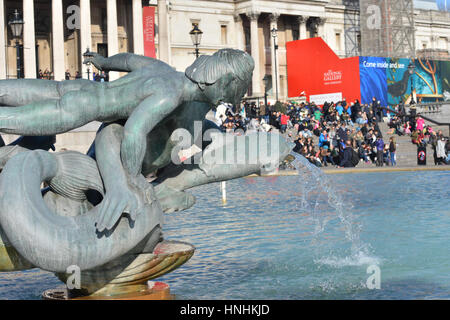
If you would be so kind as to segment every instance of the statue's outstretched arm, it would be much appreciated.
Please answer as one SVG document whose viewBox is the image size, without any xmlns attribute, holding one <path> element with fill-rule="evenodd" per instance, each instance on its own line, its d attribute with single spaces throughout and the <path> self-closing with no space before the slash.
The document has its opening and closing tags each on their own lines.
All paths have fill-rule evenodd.
<svg viewBox="0 0 450 320">
<path fill-rule="evenodd" d="M 163 63 L 160 61 L 152 58 L 134 54 L 128 53 L 120 53 L 110 57 L 106 58 L 96 53 L 91 53 L 92 56 L 84 60 L 84 64 L 88 63 L 92 63 L 98 70 L 106 71 L 131 72 L 135 70 L 140 69 L 153 63 Z"/>
<path fill-rule="evenodd" d="M 126 173 L 121 163 L 120 152 L 121 142 L 123 138 L 123 127 L 118 124 L 111 124 L 103 129 L 97 136 L 95 142 L 97 163 L 105 188 L 105 196 L 100 206 L 96 219 L 97 229 L 101 232 L 105 229 L 111 230 L 121 216 L 123 212 L 130 214 L 131 219 L 135 221 L 138 211 L 139 213 L 144 204 L 141 200 L 145 198 L 142 193 L 147 192 L 148 184 L 146 180 L 143 176 L 137 177 L 132 177 Z"/>
<path fill-rule="evenodd" d="M 180 92 L 176 88 L 176 83 L 166 83 L 164 87 L 172 89 L 170 92 L 161 87 L 161 83 L 159 83 L 159 92 L 152 95 L 145 99 L 141 103 L 133 112 L 125 124 L 124 136 L 121 147 L 121 157 L 124 167 L 130 175 L 135 176 L 141 172 L 142 164 L 147 148 L 148 148 L 146 138 L 148 133 L 152 131 L 154 127 L 176 109 L 180 102 Z"/>
</svg>

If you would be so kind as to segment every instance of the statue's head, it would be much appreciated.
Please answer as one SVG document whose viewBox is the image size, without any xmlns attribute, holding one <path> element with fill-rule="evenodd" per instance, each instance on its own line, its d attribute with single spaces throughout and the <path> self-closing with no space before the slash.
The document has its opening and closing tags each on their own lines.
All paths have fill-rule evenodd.
<svg viewBox="0 0 450 320">
<path fill-rule="evenodd" d="M 190 66 L 186 69 L 185 74 L 191 81 L 195 82 L 213 104 L 217 104 L 221 101 L 238 105 L 245 94 L 251 81 L 254 67 L 255 67 L 253 59 L 250 55 L 243 51 L 232 49 L 222 49 L 210 56 L 202 55 Z"/>
</svg>

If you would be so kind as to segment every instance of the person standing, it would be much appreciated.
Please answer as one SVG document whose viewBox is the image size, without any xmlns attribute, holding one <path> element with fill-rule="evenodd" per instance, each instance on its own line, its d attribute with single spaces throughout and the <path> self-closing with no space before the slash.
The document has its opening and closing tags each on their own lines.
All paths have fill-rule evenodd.
<svg viewBox="0 0 450 320">
<path fill-rule="evenodd" d="M 350 167 L 354 167 L 354 166 L 351 160 L 352 160 L 353 151 L 350 140 L 346 140 L 345 143 L 345 147 L 343 150 L 341 161 L 339 167 L 343 167 L 346 168 Z"/>
<path fill-rule="evenodd" d="M 383 139 L 378 134 L 375 144 L 377 152 L 377 166 L 383 167 L 383 159 L 384 143 Z"/>
<path fill-rule="evenodd" d="M 108 75 L 104 72 L 106 71 L 102 71 L 100 75 L 100 82 L 108 82 Z"/>
<path fill-rule="evenodd" d="M 404 123 L 406 120 L 406 109 L 404 103 L 400 103 L 399 106 L 398 112 L 402 123 Z"/>
<path fill-rule="evenodd" d="M 445 139 L 442 135 L 437 142 L 437 146 L 436 150 L 437 156 L 437 164 L 440 165 L 445 164 L 446 157 L 447 157 L 445 149 Z"/>
<path fill-rule="evenodd" d="M 372 99 L 372 105 L 371 103 L 372 111 L 373 113 L 376 118 L 376 122 L 379 122 L 380 121 L 378 112 L 379 112 L 378 108 L 378 104 L 376 99 L 374 96 Z"/>
<path fill-rule="evenodd" d="M 350 113 L 348 114 L 351 116 L 352 122 L 356 122 L 356 119 L 359 112 L 361 112 L 361 108 L 362 110 L 360 103 L 358 99 L 356 99 L 353 105 Z"/>
<path fill-rule="evenodd" d="M 282 113 L 280 116 L 280 131 L 281 133 L 285 133 L 287 128 L 288 122 L 290 118 L 290 117 Z"/>
<path fill-rule="evenodd" d="M 413 118 L 413 120 L 416 116 L 416 105 L 414 101 L 411 101 L 410 106 L 410 118 Z"/>
<path fill-rule="evenodd" d="M 70 80 L 71 76 L 69 69 L 67 69 L 65 73 L 65 80 Z"/>
<path fill-rule="evenodd" d="M 431 146 L 433 151 L 434 164 L 437 165 L 438 163 L 437 150 L 437 146 L 438 138 L 435 131 L 432 131 L 429 138 L 428 142 Z"/>
<path fill-rule="evenodd" d="M 396 145 L 394 137 L 390 137 L 389 152 L 389 156 L 391 165 L 394 166 L 396 165 Z"/>
<path fill-rule="evenodd" d="M 420 131 L 423 131 L 425 123 L 424 119 L 419 115 L 421 114 L 419 114 L 416 120 L 416 129 Z"/>
</svg>

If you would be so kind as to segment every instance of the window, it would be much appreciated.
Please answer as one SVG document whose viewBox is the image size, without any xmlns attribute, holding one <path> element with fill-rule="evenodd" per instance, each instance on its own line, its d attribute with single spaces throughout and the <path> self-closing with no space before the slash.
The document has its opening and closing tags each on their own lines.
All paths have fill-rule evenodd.
<svg viewBox="0 0 450 320">
<path fill-rule="evenodd" d="M 221 27 L 221 43 L 222 45 L 226 45 L 228 44 L 227 37 L 227 25 L 222 24 Z"/>
<path fill-rule="evenodd" d="M 447 38 L 445 37 L 439 37 L 438 42 L 438 49 L 442 49 L 447 50 Z"/>
<path fill-rule="evenodd" d="M 339 32 L 335 33 L 336 50 L 339 52 L 342 50 L 341 43 L 341 34 L 342 33 Z"/>
<path fill-rule="evenodd" d="M 108 45 L 105 43 L 98 43 L 97 46 L 97 53 L 102 56 L 104 57 L 108 57 Z"/>
</svg>

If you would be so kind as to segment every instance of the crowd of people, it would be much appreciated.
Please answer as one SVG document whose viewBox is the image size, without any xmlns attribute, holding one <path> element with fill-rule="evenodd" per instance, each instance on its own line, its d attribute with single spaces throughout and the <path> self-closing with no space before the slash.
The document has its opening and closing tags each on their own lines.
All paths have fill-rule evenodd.
<svg viewBox="0 0 450 320">
<path fill-rule="evenodd" d="M 374 98 L 372 104 L 361 105 L 358 100 L 348 103 L 345 99 L 336 103 L 325 103 L 322 107 L 312 103 L 290 104 L 286 106 L 286 112 L 293 129 L 289 134 L 296 144 L 294 151 L 301 154 L 317 166 L 355 167 L 361 161 L 368 163 L 373 163 L 378 166 L 389 165 L 396 165 L 396 144 L 395 139 L 391 138 L 385 143 L 382 133 L 378 125 L 385 115 L 379 101 Z M 269 118 L 272 124 L 282 132 L 284 131 L 281 124 L 281 114 L 272 112 Z M 313 135 L 318 137 L 318 143 L 314 144 Z"/>
<path fill-rule="evenodd" d="M 48 68 L 43 71 L 40 68 L 38 74 L 38 79 L 54 80 L 54 76 L 52 70 L 51 72 Z"/>
<path fill-rule="evenodd" d="M 312 103 L 286 103 L 267 108 L 264 115 L 259 115 L 260 105 L 245 103 L 239 112 L 231 105 L 221 104 L 216 111 L 216 121 L 223 131 L 267 131 L 276 130 L 285 135 L 295 143 L 294 151 L 302 155 L 317 166 L 355 167 L 361 162 L 378 166 L 388 165 L 393 166 L 397 165 L 396 153 L 397 145 L 395 136 L 410 135 L 412 143 L 422 146 L 431 146 L 436 164 L 450 164 L 449 141 L 440 131 L 435 132 L 431 126 L 426 126 L 423 118 L 413 113 L 407 113 L 403 104 L 398 105 L 391 108 L 383 108 L 378 100 L 374 97 L 371 104 L 362 104 L 357 100 L 349 103 L 344 99 L 336 103 L 324 103 L 323 107 Z M 390 137 L 384 137 L 378 124 L 382 121 L 388 124 Z"/>
<path fill-rule="evenodd" d="M 100 71 L 102 72 L 93 72 L 92 75 L 92 80 L 98 82 L 108 82 L 109 80 L 109 74 L 104 71 Z M 78 71 L 76 71 L 75 76 L 72 76 L 69 70 L 66 70 L 65 75 L 65 80 L 81 79 L 82 77 L 80 72 Z"/>
<path fill-rule="evenodd" d="M 450 164 L 450 140 L 443 135 L 442 130 L 435 131 L 432 126 L 426 125 L 424 120 L 419 114 L 416 118 L 415 124 L 414 122 L 412 127 L 410 123 L 405 123 L 400 130 L 399 134 L 410 134 L 411 142 L 419 147 L 425 147 L 430 146 L 433 152 L 434 165 Z"/>
<path fill-rule="evenodd" d="M 108 82 L 109 80 L 109 74 L 104 71 L 101 72 L 93 72 L 92 75 L 92 80 L 98 82 Z M 52 71 L 51 72 L 48 68 L 43 71 L 41 69 L 39 70 L 37 78 L 40 79 L 50 80 L 54 80 L 54 75 Z M 82 77 L 81 73 L 78 70 L 73 77 L 69 70 L 66 70 L 65 75 L 65 80 L 68 80 L 81 79 Z"/>
</svg>

